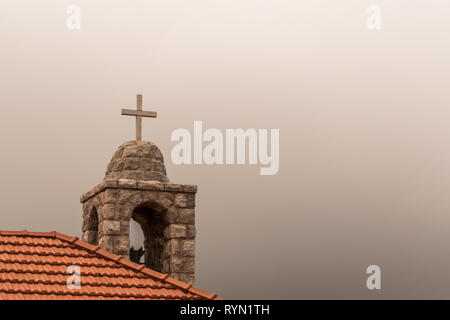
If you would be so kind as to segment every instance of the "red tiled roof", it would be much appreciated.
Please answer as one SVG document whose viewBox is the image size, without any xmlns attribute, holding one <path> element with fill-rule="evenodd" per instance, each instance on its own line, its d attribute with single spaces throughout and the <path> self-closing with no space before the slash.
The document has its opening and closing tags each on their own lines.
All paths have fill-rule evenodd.
<svg viewBox="0 0 450 320">
<path fill-rule="evenodd" d="M 0 231 L 0 299 L 55 299 L 59 300 L 88 299 L 146 299 L 157 300 L 180 299 L 184 300 L 213 299 L 219 299 L 216 294 L 209 293 L 195 288 L 190 284 L 182 282 L 168 276 L 135 263 L 78 239 L 55 232 L 44 233 L 40 232 L 30 232 L 26 231 Z M 66 282 L 71 274 L 67 274 L 67 267 L 72 265 L 80 266 L 81 272 L 81 287 L 77 289 L 69 289 Z"/>
</svg>

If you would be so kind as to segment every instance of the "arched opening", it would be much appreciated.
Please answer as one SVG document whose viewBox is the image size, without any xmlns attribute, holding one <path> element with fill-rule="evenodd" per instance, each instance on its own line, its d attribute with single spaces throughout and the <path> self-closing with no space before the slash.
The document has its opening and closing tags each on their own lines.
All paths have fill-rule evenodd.
<svg viewBox="0 0 450 320">
<path fill-rule="evenodd" d="M 95 207 L 93 207 L 87 221 L 87 242 L 94 245 L 98 245 L 98 226 L 99 224 L 98 213 Z"/>
<path fill-rule="evenodd" d="M 144 263 L 143 246 L 144 240 L 144 236 L 143 231 L 139 223 L 138 224 L 135 220 L 131 219 L 130 224 L 130 252 L 129 257 L 130 255 L 130 260 L 136 263 Z"/>
<path fill-rule="evenodd" d="M 132 219 L 140 225 L 143 235 L 143 250 L 144 262 L 146 266 L 154 270 L 162 272 L 163 267 L 163 257 L 164 239 L 163 232 L 164 228 L 163 217 L 163 213 L 152 208 L 146 205 L 142 205 L 134 209 L 132 215 Z"/>
</svg>

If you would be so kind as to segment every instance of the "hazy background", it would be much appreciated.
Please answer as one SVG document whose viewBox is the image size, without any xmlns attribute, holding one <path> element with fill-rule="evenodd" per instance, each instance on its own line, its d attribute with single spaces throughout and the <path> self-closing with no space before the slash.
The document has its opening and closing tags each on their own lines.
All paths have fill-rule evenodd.
<svg viewBox="0 0 450 320">
<path fill-rule="evenodd" d="M 55 231 L 81 236 L 81 208 L 79 196 L 101 181 L 112 154 L 121 143 L 134 138 L 134 118 L 119 115 L 121 107 L 135 108 L 135 94 L 144 93 L 144 109 L 158 111 L 158 119 L 143 119 L 143 138 L 157 143 L 162 150 L 171 182 L 198 184 L 197 207 L 196 286 L 228 298 L 310 299 L 314 298 L 450 298 L 450 1 L 383 0 L 303 1 L 266 0 L 122 1 L 3 0 L 0 4 L 0 168 L 1 230 Z M 175 166 L 170 162 L 171 132 L 178 127 L 193 130 L 193 120 L 202 120 L 205 128 L 280 128 L 280 170 L 277 176 L 259 176 L 259 166 Z M 368 4 L 378 4 L 382 10 L 382 30 L 369 32 L 366 26 Z M 381 291 L 366 289 L 366 268 L 373 263 L 382 267 Z M 81 7 L 82 20 L 79 32 L 66 29 L 67 5 L 76 4 Z"/>
</svg>

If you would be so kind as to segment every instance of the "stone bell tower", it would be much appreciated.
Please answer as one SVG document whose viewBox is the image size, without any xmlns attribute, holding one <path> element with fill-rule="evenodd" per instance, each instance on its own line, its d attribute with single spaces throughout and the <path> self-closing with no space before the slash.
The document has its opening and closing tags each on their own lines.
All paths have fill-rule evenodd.
<svg viewBox="0 0 450 320">
<path fill-rule="evenodd" d="M 134 220 L 141 226 L 144 236 L 144 255 L 145 265 L 151 269 L 165 273 L 184 282 L 194 283 L 195 231 L 195 195 L 198 188 L 194 185 L 176 184 L 170 182 L 167 176 L 162 153 L 154 143 L 140 140 L 138 133 L 136 140 L 127 142 L 121 145 L 114 154 L 107 168 L 105 176 L 102 182 L 80 197 L 83 205 L 83 240 L 128 259 L 130 247 L 130 219 Z M 139 110 L 143 98 L 138 96 L 138 110 L 121 110 L 123 114 L 129 114 L 137 117 L 148 116 L 149 112 Z"/>
</svg>

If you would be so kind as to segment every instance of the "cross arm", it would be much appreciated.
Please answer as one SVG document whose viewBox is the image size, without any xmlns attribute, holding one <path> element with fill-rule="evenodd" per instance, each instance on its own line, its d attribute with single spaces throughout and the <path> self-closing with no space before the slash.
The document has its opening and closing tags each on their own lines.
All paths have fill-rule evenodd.
<svg viewBox="0 0 450 320">
<path fill-rule="evenodd" d="M 126 109 L 122 109 L 121 111 L 121 115 L 137 116 L 148 117 L 156 118 L 157 117 L 157 113 L 152 111 L 145 111 Z"/>
</svg>

